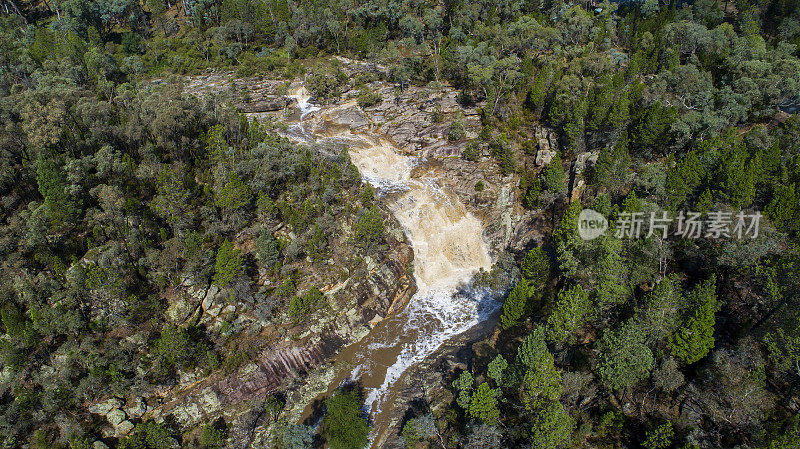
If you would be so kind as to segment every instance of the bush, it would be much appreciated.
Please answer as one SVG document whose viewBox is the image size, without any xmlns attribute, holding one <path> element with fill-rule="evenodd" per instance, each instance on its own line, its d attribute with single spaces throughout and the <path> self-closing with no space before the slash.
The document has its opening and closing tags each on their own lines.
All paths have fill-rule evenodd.
<svg viewBox="0 0 800 449">
<path fill-rule="evenodd" d="M 134 432 L 119 443 L 118 449 L 171 449 L 175 440 L 170 435 L 167 429 L 163 424 L 152 421 L 147 422 L 136 425 Z"/>
<path fill-rule="evenodd" d="M 288 313 L 292 318 L 300 318 L 315 312 L 323 300 L 323 294 L 317 287 L 313 287 L 301 296 L 294 296 L 290 302 Z"/>
<path fill-rule="evenodd" d="M 279 242 L 271 234 L 267 229 L 262 229 L 256 241 L 256 256 L 258 259 L 264 266 L 272 268 L 280 261 L 280 255 Z"/>
<path fill-rule="evenodd" d="M 226 240 L 220 245 L 217 254 L 216 259 L 214 279 L 215 284 L 222 288 L 227 287 L 238 276 L 243 273 L 243 266 L 244 260 L 242 254 L 233 245 L 230 241 Z"/>
<path fill-rule="evenodd" d="M 489 425 L 497 425 L 499 421 L 500 413 L 497 407 L 497 398 L 500 394 L 499 390 L 490 388 L 489 384 L 485 382 L 480 384 L 472 396 L 470 402 L 468 411 L 471 418 Z"/>
<path fill-rule="evenodd" d="M 367 108 L 378 104 L 382 102 L 382 98 L 381 94 L 373 91 L 366 87 L 360 89 L 357 101 L 360 108 Z"/>
<path fill-rule="evenodd" d="M 250 204 L 253 196 L 249 188 L 239 176 L 235 173 L 231 173 L 226 183 L 218 193 L 215 198 L 215 204 L 222 209 L 228 212 L 237 210 Z"/>
<path fill-rule="evenodd" d="M 364 448 L 368 443 L 369 423 L 363 416 L 361 411 L 362 399 L 356 391 L 340 391 L 325 401 L 326 413 L 321 425 L 321 432 L 331 449 L 345 449 Z"/>
<path fill-rule="evenodd" d="M 671 422 L 668 422 L 652 430 L 647 432 L 647 438 L 642 444 L 643 447 L 647 449 L 665 449 L 671 446 L 674 435 L 674 431 Z"/>
<path fill-rule="evenodd" d="M 278 425 L 283 428 L 279 432 L 277 448 L 280 449 L 306 449 L 310 448 L 313 440 L 314 432 L 313 427 L 282 422 Z"/>
<path fill-rule="evenodd" d="M 490 143 L 490 149 L 493 155 L 499 163 L 503 175 L 507 175 L 513 173 L 516 169 L 516 164 L 513 153 L 510 147 L 510 145 L 505 135 L 502 135 Z"/>
<path fill-rule="evenodd" d="M 550 261 L 549 257 L 541 247 L 535 247 L 527 252 L 521 264 L 521 269 L 523 277 L 533 282 L 535 286 L 540 287 L 544 285 L 549 278 L 550 270 Z"/>
<path fill-rule="evenodd" d="M 561 193 L 565 191 L 567 187 L 567 179 L 560 157 L 556 156 L 547 167 L 543 170 L 543 180 L 546 188 L 553 193 Z"/>
<path fill-rule="evenodd" d="M 381 213 L 377 208 L 373 207 L 362 214 L 355 226 L 354 236 L 356 241 L 360 243 L 364 247 L 369 249 L 379 244 L 383 239 L 385 228 L 383 221 L 383 217 Z"/>
<path fill-rule="evenodd" d="M 458 119 L 451 124 L 450 130 L 448 136 L 448 141 L 456 141 L 460 140 L 464 137 L 466 133 L 464 124 L 462 120 Z"/>
<path fill-rule="evenodd" d="M 501 325 L 503 329 L 508 329 L 518 324 L 520 320 L 524 317 L 528 308 L 528 302 L 532 295 L 534 289 L 532 288 L 527 279 L 523 279 L 513 288 L 504 303 L 502 308 Z"/>
<path fill-rule="evenodd" d="M 432 414 L 428 413 L 428 414 L 415 418 L 409 419 L 402 428 L 402 438 L 405 442 L 405 446 L 408 448 L 414 448 L 418 442 L 423 441 L 436 435 L 437 431 L 434 418 Z"/>
<path fill-rule="evenodd" d="M 339 69 L 334 73 L 330 73 L 322 72 L 309 74 L 306 78 L 305 85 L 313 97 L 317 99 L 324 100 L 338 97 L 341 93 L 340 90 L 347 80 L 347 75 Z"/>
<path fill-rule="evenodd" d="M 463 158 L 469 161 L 476 162 L 480 159 L 481 155 L 480 149 L 478 145 L 474 140 L 465 147 L 462 153 Z"/>
<path fill-rule="evenodd" d="M 203 430 L 201 438 L 201 447 L 204 449 L 222 449 L 225 445 L 227 429 L 225 428 L 224 423 L 219 423 L 222 425 L 213 425 L 207 424 L 203 426 Z"/>
<path fill-rule="evenodd" d="M 167 366 L 184 368 L 188 369 L 197 366 L 205 366 L 209 368 L 213 368 L 217 366 L 216 356 L 206 344 L 202 341 L 203 337 L 199 333 L 199 329 L 191 327 L 187 329 L 180 328 L 173 325 L 168 325 L 163 328 L 160 336 L 156 343 L 156 352 L 161 359 Z"/>
<path fill-rule="evenodd" d="M 463 449 L 480 449 L 502 447 L 502 434 L 496 427 L 485 424 L 481 424 L 476 426 L 472 427 L 466 444 Z"/>
</svg>

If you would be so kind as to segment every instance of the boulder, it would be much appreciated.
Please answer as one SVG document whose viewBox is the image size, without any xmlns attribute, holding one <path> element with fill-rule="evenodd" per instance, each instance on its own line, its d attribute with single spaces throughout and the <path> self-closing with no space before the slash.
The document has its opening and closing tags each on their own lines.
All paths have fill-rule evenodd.
<svg viewBox="0 0 800 449">
<path fill-rule="evenodd" d="M 113 410 L 122 407 L 123 402 L 120 398 L 113 397 L 105 401 L 94 404 L 89 407 L 89 412 L 95 414 L 106 415 Z"/>
<path fill-rule="evenodd" d="M 587 167 L 591 167 L 597 160 L 599 156 L 599 153 L 584 152 L 577 155 L 572 167 L 573 171 L 576 176 L 581 174 Z"/>
<path fill-rule="evenodd" d="M 369 325 L 372 329 L 373 328 L 384 319 L 381 316 L 377 314 L 369 321 Z"/>
<path fill-rule="evenodd" d="M 179 371 L 179 385 L 183 388 L 192 384 L 198 381 L 203 377 L 198 374 L 198 371 Z"/>
<path fill-rule="evenodd" d="M 549 145 L 551 150 L 557 150 L 558 146 L 558 141 L 555 132 L 551 131 L 549 131 L 547 137 Z"/>
<path fill-rule="evenodd" d="M 99 440 L 98 440 L 93 443 L 93 449 L 109 449 L 109 448 L 106 444 Z"/>
<path fill-rule="evenodd" d="M 147 410 L 147 406 L 145 400 L 142 398 L 135 398 L 131 406 L 124 408 L 124 410 L 128 416 L 134 418 L 138 418 L 142 416 Z"/>
<path fill-rule="evenodd" d="M 106 414 L 107 419 L 112 425 L 117 426 L 121 423 L 127 418 L 126 414 L 123 410 L 119 409 L 115 409 Z"/>
<path fill-rule="evenodd" d="M 194 423 L 199 422 L 202 416 L 201 410 L 197 403 L 189 403 L 188 404 L 180 405 L 176 407 L 172 410 L 172 414 L 179 423 L 186 425 L 189 423 Z"/>
<path fill-rule="evenodd" d="M 332 111 L 327 115 L 328 121 L 336 125 L 347 126 L 351 129 L 357 129 L 367 125 L 368 121 L 364 114 L 359 107 L 354 105 Z"/>
<path fill-rule="evenodd" d="M 180 295 L 175 301 L 171 303 L 166 312 L 167 317 L 172 323 L 178 324 L 182 323 L 189 318 L 194 309 L 194 305 L 190 301 Z"/>
<path fill-rule="evenodd" d="M 537 153 L 535 162 L 537 166 L 548 165 L 556 154 L 556 152 L 548 150 L 539 150 Z"/>
<path fill-rule="evenodd" d="M 116 434 L 117 436 L 121 436 L 129 434 L 134 428 L 135 427 L 133 423 L 128 420 L 126 420 L 122 422 L 116 427 Z"/>
<path fill-rule="evenodd" d="M 203 299 L 202 304 L 203 310 L 207 312 L 220 302 L 220 289 L 212 284 L 208 289 Z"/>
<path fill-rule="evenodd" d="M 204 413 L 209 415 L 213 415 L 222 412 L 222 404 L 220 400 L 218 395 L 211 389 L 206 389 L 203 393 L 198 399 L 198 404 L 201 408 Z"/>
<path fill-rule="evenodd" d="M 220 313 L 224 314 L 228 313 L 232 313 L 236 311 L 236 307 L 234 304 L 230 304 L 226 306 L 225 306 Z"/>
<path fill-rule="evenodd" d="M 576 183 L 573 186 L 570 194 L 570 198 L 571 202 L 573 202 L 580 198 L 581 195 L 584 187 L 585 183 L 583 179 L 578 179 Z"/>
</svg>

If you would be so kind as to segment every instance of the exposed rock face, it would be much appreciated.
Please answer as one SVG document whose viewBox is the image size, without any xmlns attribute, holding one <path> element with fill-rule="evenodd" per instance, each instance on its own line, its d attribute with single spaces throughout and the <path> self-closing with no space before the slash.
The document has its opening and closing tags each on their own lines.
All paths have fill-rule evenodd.
<svg viewBox="0 0 800 449">
<path fill-rule="evenodd" d="M 167 319 L 176 324 L 182 323 L 189 319 L 196 308 L 196 304 L 191 301 L 191 298 L 182 295 L 171 303 L 166 312 Z"/>
<path fill-rule="evenodd" d="M 89 409 L 90 413 L 102 415 L 106 415 L 113 410 L 121 407 L 124 403 L 121 399 L 117 398 L 111 398 L 107 400 L 90 406 Z"/>
<path fill-rule="evenodd" d="M 330 121 L 334 125 L 349 127 L 352 130 L 356 130 L 365 126 L 368 124 L 367 119 L 359 107 L 353 104 L 342 108 L 336 109 L 325 115 L 326 120 Z"/>
<path fill-rule="evenodd" d="M 240 111 L 246 113 L 254 113 L 276 111 L 282 110 L 292 104 L 292 100 L 285 96 L 271 96 L 260 99 L 260 100 L 242 104 L 237 106 Z"/>
<path fill-rule="evenodd" d="M 582 175 L 585 169 L 594 165 L 598 158 L 599 154 L 597 153 L 584 152 L 578 155 L 572 165 L 570 177 L 570 200 L 573 201 L 579 199 L 582 193 L 585 182 Z"/>
<path fill-rule="evenodd" d="M 147 410 L 147 405 L 143 398 L 135 398 L 130 406 L 124 408 L 125 413 L 131 418 L 138 418 L 145 414 Z"/>
<path fill-rule="evenodd" d="M 380 104 L 365 111 L 377 128 L 376 131 L 390 139 L 401 150 L 416 153 L 426 157 L 444 157 L 459 156 L 467 143 L 466 138 L 456 142 L 448 142 L 447 138 L 454 119 L 463 120 L 467 139 L 476 136 L 480 121 L 477 109 L 473 107 L 462 107 L 456 102 L 457 92 L 449 88 L 433 89 L 417 87 L 409 87 L 399 94 L 392 85 L 384 84 L 375 89 L 384 98 Z"/>
<path fill-rule="evenodd" d="M 381 260 L 375 262 L 363 282 L 351 282 L 325 289 L 328 302 L 339 305 L 332 310 L 337 313 L 313 317 L 314 324 L 310 325 L 299 341 L 292 339 L 280 341 L 262 350 L 253 362 L 227 375 L 196 379 L 191 373 L 182 373 L 193 378 L 181 382 L 182 388 L 165 395 L 175 399 L 147 412 L 143 418 L 163 419 L 170 415 L 183 426 L 190 427 L 223 415 L 233 417 L 242 412 L 241 406 L 263 400 L 267 394 L 284 388 L 295 379 L 304 377 L 314 369 L 325 363 L 342 348 L 366 335 L 377 317 L 384 317 L 400 307 L 412 296 L 417 287 L 408 272 L 413 259 L 413 251 L 405 242 L 394 241 Z M 211 310 L 220 293 L 214 286 L 206 290 L 190 286 L 194 296 Z"/>
<path fill-rule="evenodd" d="M 404 307 L 416 289 L 410 270 L 414 252 L 398 237 L 381 260 L 367 261 L 368 271 L 363 275 L 350 274 L 349 279 L 321 288 L 332 310 L 316 316 L 301 335 L 275 337 L 272 329 L 264 329 L 259 336 L 270 343 L 251 362 L 235 371 L 206 378 L 187 377 L 180 387 L 162 395 L 171 401 L 149 408 L 140 419 L 172 417 L 187 428 L 223 415 L 229 423 L 240 418 L 272 392 L 284 390 L 291 384 L 296 392 L 311 373 L 319 373 L 340 349 L 363 337 L 379 321 Z M 438 88 L 410 87 L 401 92 L 392 83 L 376 82 L 369 86 L 382 96 L 381 103 L 363 110 L 355 102 L 356 91 L 345 91 L 339 103 L 327 106 L 321 113 L 327 126 L 344 128 L 356 133 L 366 130 L 384 136 L 405 153 L 428 159 L 442 175 L 440 180 L 454 191 L 469 210 L 485 224 L 484 236 L 495 254 L 509 248 L 519 251 L 540 240 L 542 214 L 524 210 L 520 204 L 519 178 L 515 175 L 504 176 L 493 159 L 485 158 L 473 163 L 459 157 L 469 142 L 481 130 L 478 107 L 458 104 L 456 91 L 447 87 Z M 234 81 L 227 74 L 210 74 L 187 81 L 187 91 L 203 97 L 227 98 L 252 117 L 285 118 L 295 105 L 284 96 L 289 83 L 255 78 Z M 217 287 L 193 286 L 190 282 L 181 287 L 187 304 L 174 306 L 175 321 L 190 319 L 216 330 L 226 314 L 233 317 L 246 328 L 256 321 L 245 314 L 226 312 L 227 302 Z M 432 364 L 442 362 L 442 355 L 409 372 L 407 389 L 409 396 L 397 400 L 407 401 L 419 381 L 432 385 L 441 381 L 441 370 Z M 538 147 L 537 165 L 547 164 L 557 151 L 557 143 L 553 132 L 539 127 L 535 136 Z M 382 69 L 373 65 L 344 60 L 347 74 Z M 465 137 L 456 141 L 446 139 L 455 120 L 464 124 Z M 466 342 L 468 335 L 439 350 L 443 354 Z M 398 424 L 407 402 L 398 404 Z M 245 90 L 249 98 L 245 101 L 233 94 Z M 289 402 L 287 409 L 303 409 L 304 405 Z M 251 440 L 236 442 L 235 447 L 248 447 Z M 263 438 L 264 429 L 259 429 L 252 438 Z M 403 233 L 396 224 L 388 232 Z M 126 408 L 124 413 L 133 419 L 137 416 Z M 485 187 L 480 191 L 475 187 L 479 182 Z M 436 394 L 446 394 L 443 386 Z M 394 447 L 388 441 L 384 447 Z M 319 379 L 330 377 L 320 374 Z"/>
<path fill-rule="evenodd" d="M 536 160 L 535 162 L 537 166 L 548 165 L 552 160 L 552 158 L 557 154 L 553 151 L 542 149 L 537 152 Z"/>
<path fill-rule="evenodd" d="M 127 407 L 123 411 L 122 407 L 126 403 L 121 399 L 113 397 L 104 401 L 89 406 L 89 412 L 98 415 L 103 415 L 112 427 L 105 427 L 103 430 L 104 437 L 118 437 L 126 435 L 133 430 L 134 425 L 128 418 L 137 418 L 141 416 L 146 412 L 147 408 L 146 402 L 141 398 L 134 398 Z M 94 447 L 106 447 L 103 442 L 99 441 L 94 443 Z"/>
<path fill-rule="evenodd" d="M 126 415 L 124 411 L 120 409 L 115 409 L 108 413 L 106 417 L 111 424 L 115 426 L 119 425 L 123 421 L 126 419 Z"/>
<path fill-rule="evenodd" d="M 126 421 L 122 421 L 117 427 L 116 430 L 116 434 L 119 436 L 126 435 L 130 433 L 134 428 L 134 424 L 130 421 L 128 420 L 124 420 Z"/>
</svg>

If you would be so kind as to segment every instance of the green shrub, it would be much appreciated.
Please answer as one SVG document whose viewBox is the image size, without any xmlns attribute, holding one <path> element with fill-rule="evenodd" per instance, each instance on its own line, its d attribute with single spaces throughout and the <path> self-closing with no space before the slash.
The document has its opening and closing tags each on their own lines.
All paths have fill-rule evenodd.
<svg viewBox="0 0 800 449">
<path fill-rule="evenodd" d="M 235 248 L 230 241 L 226 240 L 219 247 L 216 258 L 214 280 L 215 284 L 222 288 L 227 287 L 238 276 L 244 272 L 244 261 L 243 256 L 239 250 Z"/>
<path fill-rule="evenodd" d="M 383 221 L 383 217 L 379 209 L 373 207 L 362 214 L 355 226 L 354 235 L 355 240 L 364 247 L 368 249 L 372 248 L 380 243 L 383 239 L 385 228 Z"/>
<path fill-rule="evenodd" d="M 472 396 L 468 409 L 470 417 L 474 419 L 489 425 L 495 425 L 499 422 L 500 413 L 497 407 L 497 398 L 500 394 L 499 390 L 490 388 L 489 384 L 485 382 L 480 384 Z"/>
<path fill-rule="evenodd" d="M 340 70 L 333 71 L 325 69 L 325 71 L 309 74 L 306 78 L 305 85 L 313 97 L 321 100 L 325 100 L 341 96 L 341 88 L 347 81 L 347 75 Z"/>
<path fill-rule="evenodd" d="M 565 191 L 567 187 L 567 178 L 560 157 L 556 156 L 552 160 L 550 164 L 543 170 L 543 179 L 546 189 L 553 193 L 561 193 Z"/>
<path fill-rule="evenodd" d="M 174 441 L 164 424 L 149 421 L 136 425 L 133 433 L 126 438 L 122 439 L 117 447 L 119 449 L 172 449 Z"/>
<path fill-rule="evenodd" d="M 362 108 L 367 108 L 382 103 L 382 97 L 380 93 L 373 91 L 366 87 L 360 89 L 357 101 L 359 106 Z"/>
<path fill-rule="evenodd" d="M 336 391 L 333 396 L 325 401 L 326 413 L 321 425 L 321 433 L 327 442 L 330 449 L 347 449 L 362 448 L 366 446 L 368 442 L 369 425 L 367 419 L 363 417 L 361 412 L 362 400 L 356 391 Z"/>
<path fill-rule="evenodd" d="M 481 156 L 481 152 L 477 142 L 473 141 L 466 146 L 462 152 L 462 157 L 468 161 L 477 162 Z"/>
<path fill-rule="evenodd" d="M 204 343 L 200 329 L 193 327 L 186 329 L 180 328 L 173 325 L 166 325 L 162 330 L 160 336 L 156 342 L 156 353 L 162 362 L 169 367 L 177 367 L 189 369 L 199 366 L 214 369 L 218 363 L 215 353 Z"/>
<path fill-rule="evenodd" d="M 311 287 L 304 295 L 293 297 L 289 304 L 288 312 L 291 317 L 296 318 L 300 318 L 308 315 L 314 312 L 322 305 L 324 296 L 322 292 L 317 287 Z"/>
<path fill-rule="evenodd" d="M 457 141 L 462 139 L 466 134 L 465 126 L 462 120 L 458 119 L 453 121 L 451 125 L 450 130 L 448 136 L 448 141 Z"/>
<path fill-rule="evenodd" d="M 647 438 L 642 444 L 643 447 L 647 449 L 665 449 L 671 446 L 674 435 L 672 423 L 668 421 L 664 424 L 652 430 L 647 432 Z"/>
<path fill-rule="evenodd" d="M 308 426 L 288 423 L 284 422 L 280 422 L 278 425 L 278 449 L 307 449 L 312 447 L 312 443 L 315 432 L 313 428 Z"/>
<path fill-rule="evenodd" d="M 540 247 L 534 247 L 526 253 L 521 264 L 521 269 L 523 277 L 533 282 L 535 286 L 539 287 L 543 286 L 549 277 L 550 271 L 550 259 L 546 252 Z"/>
<path fill-rule="evenodd" d="M 224 423 L 221 425 L 216 425 L 208 424 L 204 425 L 200 443 L 203 449 L 222 449 L 225 445 L 227 430 L 224 425 Z"/>
<path fill-rule="evenodd" d="M 402 429 L 402 438 L 405 442 L 406 448 L 414 448 L 418 442 L 434 437 L 437 433 L 434 417 L 429 412 L 428 414 L 415 418 L 409 419 L 404 425 Z"/>
<path fill-rule="evenodd" d="M 235 211 L 250 204 L 253 196 L 249 188 L 236 173 L 231 173 L 227 182 L 217 194 L 215 202 L 217 206 L 226 211 Z"/>
<path fill-rule="evenodd" d="M 280 252 L 279 243 L 267 229 L 262 229 L 256 241 L 256 256 L 263 265 L 270 268 L 275 266 L 280 260 L 281 253 Z"/>
<path fill-rule="evenodd" d="M 500 135 L 499 137 L 491 142 L 489 146 L 492 154 L 495 158 L 500 166 L 503 175 L 507 175 L 513 173 L 516 169 L 516 164 L 513 152 L 510 147 L 510 145 L 505 135 Z"/>
</svg>

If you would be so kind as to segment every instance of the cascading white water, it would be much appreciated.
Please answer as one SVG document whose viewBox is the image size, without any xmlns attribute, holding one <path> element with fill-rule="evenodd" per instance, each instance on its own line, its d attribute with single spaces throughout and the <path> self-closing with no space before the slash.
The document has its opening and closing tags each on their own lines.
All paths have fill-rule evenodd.
<svg viewBox="0 0 800 449">
<path fill-rule="evenodd" d="M 311 95 L 305 87 L 301 85 L 291 96 L 297 100 L 298 106 L 301 112 L 301 120 L 310 113 L 320 110 L 320 107 L 317 106 L 310 103 Z"/>
<path fill-rule="evenodd" d="M 425 359 L 450 338 L 471 328 L 490 315 L 497 307 L 488 291 L 469 289 L 459 292 L 479 269 L 490 269 L 491 263 L 488 246 L 484 240 L 481 222 L 467 211 L 456 195 L 442 185 L 434 170 L 414 169 L 425 162 L 403 154 L 385 139 L 365 133 L 354 134 L 347 130 L 332 136 L 318 136 L 308 133 L 301 122 L 302 138 L 293 132 L 289 137 L 318 140 L 331 139 L 345 144 L 352 160 L 365 180 L 372 184 L 404 229 L 414 251 L 414 274 L 418 290 L 405 308 L 381 322 L 361 341 L 342 352 L 353 366 L 350 379 L 359 379 L 368 392 L 367 402 L 376 425 L 371 440 L 373 445 L 381 432 L 379 415 L 392 387 L 408 368 Z M 294 94 L 303 117 L 321 110 L 310 104 L 305 88 L 300 87 Z M 315 114 L 314 119 L 323 120 L 325 115 L 334 109 Z"/>
</svg>

